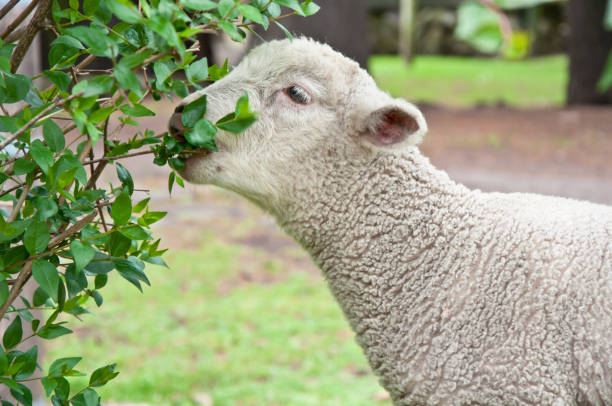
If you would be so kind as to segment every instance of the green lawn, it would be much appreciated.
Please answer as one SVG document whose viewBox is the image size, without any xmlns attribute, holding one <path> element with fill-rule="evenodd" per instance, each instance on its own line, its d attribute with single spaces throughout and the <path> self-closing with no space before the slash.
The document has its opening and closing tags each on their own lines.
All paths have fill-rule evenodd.
<svg viewBox="0 0 612 406">
<path fill-rule="evenodd" d="M 322 279 L 316 274 L 295 270 L 268 284 L 243 283 L 231 288 L 240 267 L 235 258 L 240 249 L 219 242 L 213 235 L 204 238 L 199 249 L 191 251 L 174 251 L 167 259 L 172 269 L 150 267 L 148 274 L 153 285 L 142 294 L 120 278 L 114 278 L 104 290 L 104 306 L 82 322 L 73 323 L 76 334 L 57 339 L 47 358 L 82 355 L 86 357 L 78 369 L 88 372 L 108 362 L 117 362 L 121 375 L 100 390 L 104 400 L 144 402 L 156 405 L 197 405 L 193 400 L 200 393 L 210 393 L 216 406 L 245 405 L 290 406 L 389 405 L 389 400 L 376 401 L 382 390 L 369 371 L 364 357 L 355 342 L 347 324 Z M 279 269 L 279 265 L 268 261 L 262 272 L 273 274 L 286 271 Z M 219 293 L 219 286 L 226 286 L 225 292 Z M 74 387 L 82 384 L 76 377 Z"/>
<path fill-rule="evenodd" d="M 401 96 L 412 102 L 429 103 L 457 107 L 468 107 L 481 104 L 496 104 L 500 102 L 517 107 L 527 107 L 553 105 L 562 105 L 565 101 L 568 62 L 566 56 L 556 56 L 530 59 L 525 61 L 508 61 L 497 59 L 424 56 L 417 57 L 411 65 L 406 64 L 402 58 L 397 56 L 373 56 L 370 61 L 370 70 L 380 87 L 397 97 Z"/>
</svg>

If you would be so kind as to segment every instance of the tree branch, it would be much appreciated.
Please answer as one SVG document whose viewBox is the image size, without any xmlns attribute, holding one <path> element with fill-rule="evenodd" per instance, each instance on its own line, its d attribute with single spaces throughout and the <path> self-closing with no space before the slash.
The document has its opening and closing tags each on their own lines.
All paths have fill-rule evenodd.
<svg viewBox="0 0 612 406">
<path fill-rule="evenodd" d="M 36 6 L 40 0 L 34 0 L 23 10 L 11 24 L 9 24 L 5 31 L 0 35 L 0 38 L 4 40 L 9 34 L 23 22 Z"/>
<path fill-rule="evenodd" d="M 11 72 L 15 73 L 23 60 L 27 51 L 32 43 L 34 37 L 44 25 L 43 23 L 48 14 L 51 9 L 52 4 L 52 0 L 34 0 L 31 4 L 41 2 L 27 27 L 25 32 L 18 45 L 13 52 L 10 59 L 11 68 Z"/>
<path fill-rule="evenodd" d="M 0 19 L 1 19 L 20 1 L 18 0 L 11 0 L 1 9 L 0 10 Z"/>
<path fill-rule="evenodd" d="M 43 117 L 56 107 L 61 104 L 69 101 L 73 99 L 82 95 L 82 92 L 75 94 L 70 96 L 64 99 L 57 100 L 38 114 L 16 133 L 3 142 L 0 146 L 0 151 L 15 140 L 33 126 L 39 119 Z"/>
</svg>

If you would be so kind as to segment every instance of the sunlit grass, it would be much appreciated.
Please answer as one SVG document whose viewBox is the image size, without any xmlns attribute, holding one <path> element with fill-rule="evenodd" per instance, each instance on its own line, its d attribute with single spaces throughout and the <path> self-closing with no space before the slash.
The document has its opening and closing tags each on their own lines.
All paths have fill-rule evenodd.
<svg viewBox="0 0 612 406">
<path fill-rule="evenodd" d="M 525 61 L 508 61 L 497 59 L 450 57 L 432 56 L 418 56 L 410 66 L 399 56 L 375 56 L 370 59 L 370 70 L 380 87 L 388 91 L 395 97 L 403 97 L 413 102 L 437 104 L 458 107 L 467 107 L 483 104 L 496 104 L 500 103 L 520 107 L 559 105 L 564 104 L 568 77 L 567 72 L 568 62 L 566 56 L 555 56 L 530 59 Z"/>
<path fill-rule="evenodd" d="M 175 251 L 167 258 L 172 270 L 153 267 L 147 271 L 153 285 L 142 294 L 118 277 L 103 290 L 105 304 L 75 330 L 76 335 L 62 337 L 50 351 L 50 358 L 86 354 L 80 369 L 88 372 L 108 362 L 117 362 L 120 375 L 100 391 L 106 400 L 145 402 L 157 405 L 194 405 L 198 394 L 206 393 L 212 396 L 215 406 L 246 405 L 330 405 L 389 405 L 388 401 L 375 401 L 375 395 L 380 396 L 381 388 L 369 371 L 364 357 L 338 307 L 321 277 L 297 269 L 268 284 L 241 283 L 232 284 L 242 266 L 236 259 L 238 248 L 218 243 L 212 237 L 204 239 L 201 248 L 195 251 Z M 261 269 L 257 272 L 275 272 L 278 278 L 278 271 Z"/>
</svg>

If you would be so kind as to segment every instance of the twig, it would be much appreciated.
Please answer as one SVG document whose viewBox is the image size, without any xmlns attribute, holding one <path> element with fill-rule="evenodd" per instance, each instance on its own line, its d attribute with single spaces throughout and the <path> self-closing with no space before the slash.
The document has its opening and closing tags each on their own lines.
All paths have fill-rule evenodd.
<svg viewBox="0 0 612 406">
<path fill-rule="evenodd" d="M 19 16 L 10 23 L 6 29 L 0 36 L 0 38 L 4 40 L 9 34 L 23 22 L 36 6 L 40 0 L 35 0 L 30 2 L 26 8 L 19 14 Z"/>
<path fill-rule="evenodd" d="M 0 150 L 2 150 L 20 136 L 33 126 L 39 119 L 43 117 L 56 107 L 77 97 L 82 95 L 82 92 L 80 92 L 63 99 L 57 100 L 38 114 L 16 133 L 3 142 L 0 146 Z"/>
<path fill-rule="evenodd" d="M 32 2 L 34 3 L 40 1 L 40 3 L 34 15 L 28 25 L 16 48 L 10 58 L 11 70 L 12 74 L 16 72 L 23 60 L 35 36 L 44 25 L 44 21 L 51 10 L 52 0 L 37 0 Z"/>
<path fill-rule="evenodd" d="M 1 9 L 0 10 L 0 19 L 1 19 L 20 1 L 18 0 L 11 0 Z"/>
<path fill-rule="evenodd" d="M 13 209 L 13 210 L 7 219 L 7 222 L 11 222 L 15 220 L 20 211 L 31 188 L 31 184 L 26 184 L 18 201 Z"/>
<path fill-rule="evenodd" d="M 149 150 L 145 150 L 147 151 L 140 151 L 128 154 L 115 156 L 105 157 L 100 158 L 90 161 L 82 163 L 85 165 L 100 162 L 108 162 L 120 159 L 130 158 L 131 157 L 149 154 L 153 154 L 153 151 Z"/>
<path fill-rule="evenodd" d="M 21 292 L 23 286 L 28 279 L 31 273 L 32 261 L 27 261 L 20 271 L 15 283 L 11 288 L 8 296 L 5 302 L 0 308 L 0 319 L 2 319 L 6 313 L 9 307 L 12 303 L 18 296 Z"/>
</svg>

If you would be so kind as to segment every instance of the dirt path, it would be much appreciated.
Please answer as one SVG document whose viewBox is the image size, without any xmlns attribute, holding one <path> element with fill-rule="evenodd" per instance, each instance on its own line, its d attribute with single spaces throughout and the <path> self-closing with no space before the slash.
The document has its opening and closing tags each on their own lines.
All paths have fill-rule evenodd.
<svg viewBox="0 0 612 406">
<path fill-rule="evenodd" d="M 421 148 L 435 165 L 448 171 L 451 177 L 471 187 L 491 191 L 518 191 L 542 193 L 591 200 L 612 205 L 612 108 L 584 107 L 568 109 L 553 109 L 519 110 L 500 108 L 488 108 L 468 110 L 451 110 L 435 108 L 423 108 L 431 128 Z"/>
</svg>

